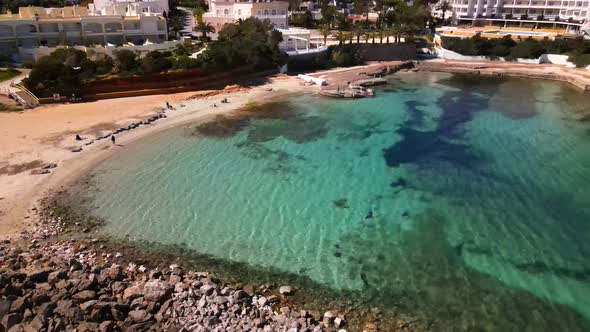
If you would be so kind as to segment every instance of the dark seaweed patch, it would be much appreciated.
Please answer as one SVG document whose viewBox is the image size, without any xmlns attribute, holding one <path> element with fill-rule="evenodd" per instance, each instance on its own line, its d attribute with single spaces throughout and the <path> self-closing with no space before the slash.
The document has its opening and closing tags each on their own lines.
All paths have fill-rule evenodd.
<svg viewBox="0 0 590 332">
<path fill-rule="evenodd" d="M 307 116 L 300 114 L 285 120 L 256 122 L 252 129 L 248 132 L 248 140 L 252 142 L 264 142 L 271 141 L 281 136 L 286 139 L 299 144 L 317 140 L 325 137 L 329 130 L 325 119 L 317 116 Z"/>
<path fill-rule="evenodd" d="M 413 103 L 408 104 L 409 109 L 414 115 L 401 126 L 396 132 L 402 139 L 382 151 L 388 167 L 397 167 L 403 164 L 427 165 L 436 162 L 447 162 L 461 167 L 472 168 L 476 166 L 482 161 L 467 144 L 459 142 L 463 138 L 464 130 L 463 125 L 472 120 L 475 112 L 487 109 L 489 98 L 483 97 L 478 89 L 478 94 L 473 93 L 452 91 L 446 93 L 438 99 L 437 104 L 442 111 L 435 129 L 422 131 L 414 128 L 420 113 L 419 104 Z M 491 93 L 491 88 L 487 87 L 487 92 Z"/>
<path fill-rule="evenodd" d="M 250 123 L 249 119 L 244 117 L 228 117 L 221 115 L 217 115 L 214 120 L 200 124 L 192 128 L 189 135 L 198 136 L 196 135 L 215 138 L 227 138 L 235 136 L 238 133 L 246 128 Z"/>
<path fill-rule="evenodd" d="M 336 206 L 338 208 L 349 208 L 347 199 L 343 198 L 341 199 L 340 199 L 333 201 L 334 206 Z"/>
</svg>

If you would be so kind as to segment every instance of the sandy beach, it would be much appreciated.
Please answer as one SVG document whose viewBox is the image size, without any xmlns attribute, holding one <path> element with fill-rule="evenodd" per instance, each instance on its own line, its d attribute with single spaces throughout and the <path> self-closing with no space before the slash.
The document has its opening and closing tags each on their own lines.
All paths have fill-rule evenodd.
<svg viewBox="0 0 590 332">
<path fill-rule="evenodd" d="M 0 237 L 5 238 L 14 236 L 27 227 L 29 219 L 28 211 L 36 201 L 50 191 L 66 185 L 97 163 L 130 142 L 159 131 L 186 123 L 209 119 L 216 115 L 233 111 L 250 101 L 261 102 L 294 93 L 302 92 L 312 88 L 302 86 L 295 77 L 280 76 L 273 78 L 265 85 L 228 91 L 207 91 L 102 100 L 97 102 L 73 104 L 45 105 L 32 110 L 18 112 L 0 113 Z M 164 109 L 167 101 L 175 108 L 166 112 L 166 118 L 121 134 L 117 136 L 117 146 L 106 139 L 85 145 L 99 136 L 106 135 L 114 130 L 150 118 Z M 49 168 L 50 174 L 31 174 L 31 170 Z M 82 141 L 75 141 L 76 133 L 82 137 Z M 82 152 L 71 152 L 78 147 L 82 147 Z M 223 98 L 228 98 L 229 103 L 221 103 Z"/>
</svg>

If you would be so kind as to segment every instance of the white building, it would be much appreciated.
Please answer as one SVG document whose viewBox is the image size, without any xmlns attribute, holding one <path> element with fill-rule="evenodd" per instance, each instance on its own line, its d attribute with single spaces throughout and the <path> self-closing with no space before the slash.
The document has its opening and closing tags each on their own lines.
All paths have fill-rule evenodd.
<svg viewBox="0 0 590 332">
<path fill-rule="evenodd" d="M 236 0 L 232 1 L 224 0 L 208 0 L 209 7 L 209 11 L 203 15 L 203 20 L 211 25 L 218 31 L 227 23 L 233 23 L 240 19 L 246 19 L 250 17 L 255 17 L 261 20 L 268 19 L 278 28 L 286 28 L 288 25 L 288 7 L 289 5 L 287 1 L 271 1 L 265 2 L 252 0 L 250 1 L 244 1 Z"/>
<path fill-rule="evenodd" d="M 164 12 L 169 13 L 169 7 L 168 0 L 94 0 L 93 3 L 89 4 L 89 8 L 93 8 L 96 12 L 101 13 L 105 13 L 112 12 L 114 8 L 120 7 L 124 8 L 131 5 L 136 12 L 147 14 L 163 14 Z"/>
<path fill-rule="evenodd" d="M 447 17 L 453 16 L 460 22 L 473 22 L 474 25 L 521 25 L 525 24 L 540 27 L 561 27 L 571 30 L 579 30 L 584 23 L 590 21 L 590 0 L 448 0 L 453 8 L 452 13 L 447 13 Z"/>
<path fill-rule="evenodd" d="M 122 45 L 127 43 L 142 44 L 148 42 L 157 43 L 167 41 L 167 29 L 166 20 L 161 13 L 152 12 L 149 8 L 145 11 L 143 5 L 134 2 L 101 8 L 97 10 L 95 5 L 87 7 L 73 6 L 58 8 L 26 7 L 19 8 L 19 13 L 13 14 L 0 15 L 0 53 L 9 54 L 22 53 L 18 50 L 22 48 L 51 47 L 60 45 L 71 46 L 98 45 Z"/>
</svg>

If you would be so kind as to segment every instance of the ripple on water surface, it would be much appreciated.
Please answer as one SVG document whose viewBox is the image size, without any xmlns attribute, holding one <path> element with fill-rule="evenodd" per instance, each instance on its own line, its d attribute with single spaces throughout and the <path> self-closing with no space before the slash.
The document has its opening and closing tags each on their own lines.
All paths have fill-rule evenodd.
<svg viewBox="0 0 590 332">
<path fill-rule="evenodd" d="M 442 74 L 417 74 L 395 78 L 372 99 L 348 101 L 322 99 L 316 96 L 301 96 L 216 119 L 211 123 L 170 130 L 126 147 L 124 151 L 94 169 L 95 189 L 88 192 L 96 215 L 108 221 L 103 231 L 113 236 L 185 246 L 213 257 L 304 275 L 336 290 L 353 290 L 369 298 L 376 306 L 420 316 L 433 322 L 433 329 L 516 331 L 589 331 L 590 305 L 590 140 L 588 125 L 574 120 L 590 106 L 590 98 L 555 83 L 495 78 L 486 79 Z"/>
</svg>

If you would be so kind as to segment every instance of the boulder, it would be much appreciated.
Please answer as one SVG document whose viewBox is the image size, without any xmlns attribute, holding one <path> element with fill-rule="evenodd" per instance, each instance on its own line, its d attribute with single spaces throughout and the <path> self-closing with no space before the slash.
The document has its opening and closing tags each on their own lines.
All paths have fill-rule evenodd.
<svg viewBox="0 0 590 332">
<path fill-rule="evenodd" d="M 11 301 L 7 300 L 0 300 L 0 320 L 7 314 L 10 312 L 11 305 Z"/>
<path fill-rule="evenodd" d="M 117 331 L 116 326 L 116 324 L 112 321 L 103 321 L 99 326 L 99 331 L 102 332 L 113 332 Z"/>
<path fill-rule="evenodd" d="M 61 271 L 54 271 L 50 273 L 49 274 L 47 280 L 49 284 L 56 284 L 59 280 L 64 279 L 67 277 L 67 272 L 63 270 L 59 270 Z"/>
<path fill-rule="evenodd" d="M 291 295 L 293 294 L 293 290 L 291 286 L 281 286 L 279 289 L 280 294 L 285 295 Z"/>
<path fill-rule="evenodd" d="M 141 297 L 144 295 L 144 285 L 143 283 L 139 283 L 129 287 L 124 290 L 123 295 L 123 300 L 132 300 L 136 298 Z"/>
<path fill-rule="evenodd" d="M 97 296 L 96 292 L 91 290 L 84 290 L 86 291 L 82 291 L 72 296 L 72 299 L 76 300 L 80 302 L 84 302 L 95 299 Z"/>
<path fill-rule="evenodd" d="M 52 270 L 48 269 L 40 269 L 31 272 L 27 275 L 28 279 L 36 283 L 44 283 L 48 281 L 48 277 Z"/>
<path fill-rule="evenodd" d="M 212 294 L 215 289 L 215 287 L 213 285 L 207 284 L 200 287 L 200 291 L 205 295 L 208 296 Z"/>
<path fill-rule="evenodd" d="M 326 311 L 323 316 L 324 322 L 329 323 L 333 322 L 337 315 L 335 312 L 331 311 Z"/>
<path fill-rule="evenodd" d="M 258 305 L 261 306 L 265 306 L 268 302 L 267 298 L 263 296 L 261 296 L 257 301 Z"/>
<path fill-rule="evenodd" d="M 20 314 L 16 313 L 10 313 L 12 314 L 5 315 L 2 320 L 1 323 L 3 327 L 7 330 L 19 323 L 20 323 L 21 319 L 21 318 Z"/>
<path fill-rule="evenodd" d="M 10 305 L 10 312 L 12 313 L 19 312 L 23 312 L 26 308 L 30 308 L 30 304 L 28 298 L 26 297 L 17 297 Z"/>
<path fill-rule="evenodd" d="M 344 327 L 342 326 L 346 325 L 346 321 L 343 318 L 337 317 L 335 318 L 334 319 L 334 326 L 337 328 Z"/>
<path fill-rule="evenodd" d="M 173 288 L 168 282 L 161 280 L 149 280 L 144 286 L 143 292 L 145 300 L 161 303 L 168 299 L 171 296 Z"/>
<path fill-rule="evenodd" d="M 128 317 L 135 322 L 143 322 L 148 320 L 152 317 L 151 316 L 146 310 L 134 310 L 129 312 Z"/>
</svg>

